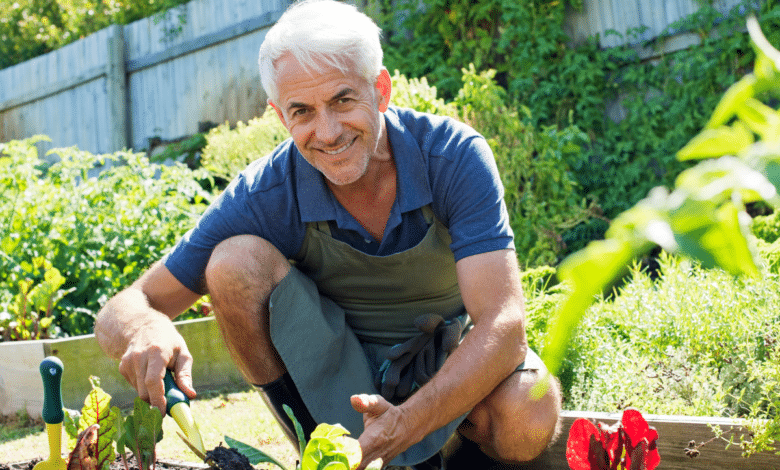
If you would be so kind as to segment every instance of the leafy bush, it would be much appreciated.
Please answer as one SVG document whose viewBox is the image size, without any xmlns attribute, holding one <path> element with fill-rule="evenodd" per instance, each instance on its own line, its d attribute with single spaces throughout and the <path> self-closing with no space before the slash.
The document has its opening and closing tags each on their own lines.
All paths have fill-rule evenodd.
<svg viewBox="0 0 780 470">
<path fill-rule="evenodd" d="M 111 155 L 97 156 L 72 148 L 52 150 L 61 160 L 48 167 L 40 157 L 34 144 L 40 137 L 30 139 L 0 144 L 0 281 L 0 325 L 4 339 L 27 339 L 17 331 L 25 330 L 25 317 L 40 322 L 46 318 L 53 318 L 53 326 L 37 330 L 38 337 L 56 337 L 91 333 L 96 313 L 109 297 L 132 282 L 153 262 L 159 259 L 194 222 L 212 197 L 197 182 L 207 176 L 203 170 L 191 171 L 183 165 L 163 166 L 150 164 L 143 154 L 120 152 Z M 107 162 L 112 166 L 95 177 L 88 176 L 91 169 Z M 45 291 L 33 296 L 36 289 Z"/>
<path fill-rule="evenodd" d="M 564 409 L 612 412 L 631 406 L 652 414 L 762 418 L 780 422 L 780 377 L 777 365 L 780 358 L 780 276 L 768 273 L 762 278 L 737 278 L 719 269 L 704 269 L 695 262 L 663 253 L 660 257 L 660 276 L 655 277 L 635 266 L 629 274 L 629 281 L 612 296 L 602 297 L 588 309 L 577 332 L 570 342 L 561 380 L 564 388 Z M 567 290 L 565 285 L 548 285 L 549 269 L 526 272 L 526 302 L 529 342 L 534 349 L 540 350 L 545 342 L 544 326 L 551 320 L 551 314 L 562 302 Z M 748 446 L 760 444 L 766 438 L 757 432 Z"/>
<path fill-rule="evenodd" d="M 550 126 L 537 129 L 532 125 L 528 108 L 514 109 L 508 105 L 505 91 L 495 83 L 493 70 L 479 73 L 472 66 L 462 71 L 463 85 L 455 100 L 447 102 L 437 96 L 437 88 L 429 86 L 425 79 L 408 79 L 397 72 L 392 76 L 393 104 L 462 120 L 484 135 L 493 150 L 506 191 L 506 200 L 515 237 L 519 260 L 523 266 L 536 266 L 555 263 L 566 249 L 561 237 L 564 231 L 593 217 L 592 208 L 588 208 L 569 168 L 569 163 L 579 152 L 587 137 L 574 124 L 560 130 Z M 230 179 L 254 160 L 268 153 L 289 135 L 270 106 L 262 116 L 244 124 L 239 122 L 233 130 L 226 123 L 209 132 L 201 160 L 203 166 L 216 176 Z"/>
<path fill-rule="evenodd" d="M 386 65 L 410 77 L 425 77 L 448 100 L 458 96 L 460 68 L 472 62 L 478 72 L 495 68 L 498 83 L 508 90 L 508 103 L 516 102 L 529 106 L 534 122 L 561 129 L 573 122 L 589 135 L 589 143 L 569 161 L 575 180 L 591 202 L 599 206 L 608 220 L 637 203 L 653 186 L 672 186 L 675 175 L 690 165 L 675 160 L 674 154 L 702 128 L 724 90 L 738 79 L 756 58 L 743 29 L 747 13 L 755 11 L 772 44 L 780 43 L 780 6 L 777 1 L 742 2 L 724 16 L 705 1 L 698 12 L 669 26 L 655 41 L 641 43 L 636 37 L 643 29 L 605 33 L 623 35 L 631 45 L 601 49 L 598 36 L 572 46 L 564 22 L 567 8 L 581 8 L 581 0 L 553 2 L 518 2 L 511 0 L 426 0 L 421 8 L 418 3 L 374 0 L 370 10 L 385 32 Z M 703 38 L 700 45 L 646 61 L 637 53 L 637 45 L 652 49 L 678 32 L 692 32 Z M 598 223 L 587 227 L 574 226 L 575 234 L 564 233 L 564 238 L 580 244 L 582 236 L 602 237 L 605 228 Z M 606 116 L 607 108 L 622 110 L 623 119 L 617 122 Z"/>
<path fill-rule="evenodd" d="M 268 106 L 262 116 L 252 119 L 248 123 L 238 122 L 233 129 L 227 122 L 211 130 L 206 136 L 206 145 L 203 149 L 201 156 L 201 165 L 213 175 L 230 181 L 251 162 L 268 154 L 277 146 L 289 137 L 289 133 L 279 119 L 272 107 Z"/>
<path fill-rule="evenodd" d="M 54 50 L 100 30 L 112 24 L 128 24 L 136 20 L 157 14 L 162 18 L 168 9 L 185 3 L 189 0 L 147 0 L 143 1 L 123 0 L 104 1 L 100 0 L 14 0 L 0 3 L 0 70 Z"/>
<path fill-rule="evenodd" d="M 756 237 L 769 243 L 775 242 L 780 236 L 780 211 L 775 211 L 773 214 L 754 217 L 751 223 L 751 231 Z"/>
</svg>

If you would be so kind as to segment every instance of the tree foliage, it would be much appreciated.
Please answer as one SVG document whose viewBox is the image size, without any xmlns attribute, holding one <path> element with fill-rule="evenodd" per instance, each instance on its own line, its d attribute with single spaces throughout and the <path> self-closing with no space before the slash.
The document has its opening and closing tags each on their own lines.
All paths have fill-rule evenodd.
<svg viewBox="0 0 780 470">
<path fill-rule="evenodd" d="M 162 15 L 171 8 L 186 3 L 187 0 L 12 0 L 0 2 L 0 70 L 52 51 L 102 29 L 112 24 L 126 24 L 156 14 Z"/>
</svg>

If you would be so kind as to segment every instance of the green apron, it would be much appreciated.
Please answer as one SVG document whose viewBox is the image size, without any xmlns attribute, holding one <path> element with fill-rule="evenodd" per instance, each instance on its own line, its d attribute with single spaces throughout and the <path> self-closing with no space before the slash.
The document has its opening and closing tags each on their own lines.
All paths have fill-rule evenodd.
<svg viewBox="0 0 780 470">
<path fill-rule="evenodd" d="M 270 324 L 272 341 L 316 422 L 341 423 L 356 439 L 363 431 L 362 415 L 351 408 L 349 397 L 360 393 L 377 394 L 373 379 L 385 357 L 386 350 L 419 334 L 412 321 L 423 313 L 436 313 L 447 319 L 463 314 L 464 308 L 457 282 L 454 258 L 449 246 L 451 240 L 447 229 L 435 216 L 427 205 L 422 209 L 430 226 L 422 241 L 408 250 L 387 256 L 374 256 L 363 253 L 331 237 L 327 222 L 309 223 L 302 249 L 293 261 L 294 267 L 272 294 L 270 301 Z M 394 459 L 392 465 L 414 465 L 437 453 L 465 417 L 464 415 L 436 431 Z"/>
</svg>

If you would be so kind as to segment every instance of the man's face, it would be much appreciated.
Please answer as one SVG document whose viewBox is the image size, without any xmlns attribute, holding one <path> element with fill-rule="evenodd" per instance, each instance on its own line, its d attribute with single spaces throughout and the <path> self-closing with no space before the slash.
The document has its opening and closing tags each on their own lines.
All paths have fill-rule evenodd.
<svg viewBox="0 0 780 470">
<path fill-rule="evenodd" d="M 340 186 L 355 183 L 365 174 L 371 160 L 377 156 L 387 145 L 380 145 L 385 137 L 384 122 L 381 112 L 386 110 L 389 93 L 380 92 L 374 84 L 353 73 L 345 75 L 337 69 L 328 69 L 323 73 L 308 74 L 293 57 L 289 56 L 281 58 L 277 68 L 278 102 L 272 104 L 291 135 L 298 149 L 306 160 L 316 168 L 332 183 Z"/>
</svg>

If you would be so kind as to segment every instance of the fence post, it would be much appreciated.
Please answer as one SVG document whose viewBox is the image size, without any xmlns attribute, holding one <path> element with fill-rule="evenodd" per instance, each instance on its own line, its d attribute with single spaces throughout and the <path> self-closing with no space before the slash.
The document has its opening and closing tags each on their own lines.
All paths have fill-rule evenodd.
<svg viewBox="0 0 780 470">
<path fill-rule="evenodd" d="M 122 25 L 110 25 L 107 49 L 107 63 L 106 67 L 107 91 L 107 97 L 109 112 L 112 152 L 128 148 L 130 140 L 128 123 L 127 80 L 125 61 L 125 52 L 124 29 Z"/>
</svg>

